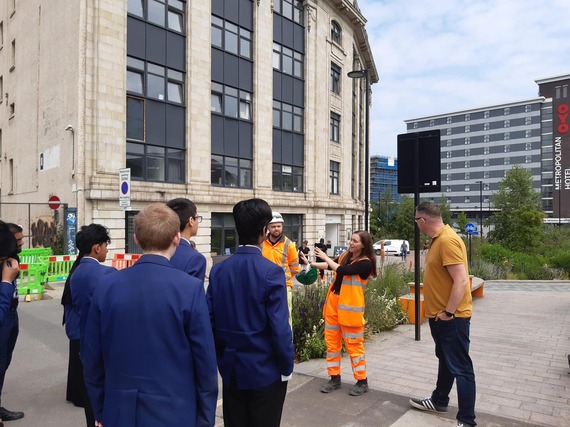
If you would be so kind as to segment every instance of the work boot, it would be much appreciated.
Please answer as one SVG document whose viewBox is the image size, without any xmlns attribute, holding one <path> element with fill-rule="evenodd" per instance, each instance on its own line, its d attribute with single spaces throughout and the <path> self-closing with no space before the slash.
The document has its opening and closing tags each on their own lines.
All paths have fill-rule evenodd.
<svg viewBox="0 0 570 427">
<path fill-rule="evenodd" d="M 333 375 L 329 381 L 324 385 L 320 388 L 320 391 L 324 393 L 329 393 L 336 390 L 341 388 L 341 376 L 339 375 Z"/>
<path fill-rule="evenodd" d="M 363 379 L 365 380 L 358 380 L 354 386 L 350 388 L 349 395 L 354 396 L 359 396 L 363 394 L 368 391 L 368 384 L 367 379 Z"/>
</svg>

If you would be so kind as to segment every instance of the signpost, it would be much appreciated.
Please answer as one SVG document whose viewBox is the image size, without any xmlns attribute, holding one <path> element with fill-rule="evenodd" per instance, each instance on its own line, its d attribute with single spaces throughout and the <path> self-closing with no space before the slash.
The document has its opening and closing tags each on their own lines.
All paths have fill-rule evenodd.
<svg viewBox="0 0 570 427">
<path fill-rule="evenodd" d="M 398 135 L 398 194 L 414 193 L 414 207 L 418 208 L 421 193 L 441 192 L 441 137 L 439 128 L 434 130 Z M 414 298 L 415 318 L 420 320 L 420 234 L 417 224 L 415 224 L 414 242 L 415 284 Z M 416 320 L 415 325 L 415 340 L 420 341 L 420 322 Z"/>
<path fill-rule="evenodd" d="M 472 239 L 471 235 L 478 235 L 478 229 L 476 225 L 472 223 L 467 223 L 464 229 L 466 233 L 468 236 L 469 245 L 469 249 L 468 258 L 469 266 L 471 266 L 471 257 L 472 247 L 471 243 Z"/>
<path fill-rule="evenodd" d="M 131 204 L 130 190 L 131 182 L 131 168 L 124 168 L 119 170 L 119 205 L 127 210 Z"/>
</svg>

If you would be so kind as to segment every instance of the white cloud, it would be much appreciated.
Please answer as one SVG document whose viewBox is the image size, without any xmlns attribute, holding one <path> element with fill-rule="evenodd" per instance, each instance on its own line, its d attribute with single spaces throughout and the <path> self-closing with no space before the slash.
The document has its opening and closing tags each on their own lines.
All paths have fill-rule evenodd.
<svg viewBox="0 0 570 427">
<path fill-rule="evenodd" d="M 563 0 L 540 2 L 533 0 L 484 0 L 476 2 L 468 0 L 358 0 L 358 5 L 368 22 L 366 27 L 380 79 L 373 87 L 371 119 L 371 154 L 383 154 L 396 155 L 396 134 L 407 132 L 403 120 L 466 109 L 538 97 L 538 87 L 533 80 L 552 76 L 570 74 L 570 31 L 568 25 L 570 2 Z"/>
</svg>

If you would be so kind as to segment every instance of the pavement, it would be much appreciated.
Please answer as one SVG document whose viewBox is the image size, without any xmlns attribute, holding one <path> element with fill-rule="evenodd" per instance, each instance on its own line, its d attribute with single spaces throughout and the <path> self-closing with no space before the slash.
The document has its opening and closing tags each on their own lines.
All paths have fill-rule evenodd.
<svg viewBox="0 0 570 427">
<path fill-rule="evenodd" d="M 570 369 L 567 356 L 570 351 L 570 281 L 558 282 L 486 281 L 485 297 L 474 301 L 474 315 L 471 325 L 471 355 L 474 363 L 477 385 L 476 415 L 479 426 L 502 427 L 549 426 L 570 427 Z M 346 354 L 342 360 L 343 388 L 330 394 L 321 394 L 318 389 L 328 378 L 324 359 L 317 359 L 295 365 L 295 373 L 289 385 L 282 421 L 284 427 L 324 426 L 331 427 L 389 426 L 398 427 L 443 427 L 455 425 L 457 397 L 453 389 L 448 414 L 428 413 L 409 408 L 408 397 L 427 397 L 433 389 L 437 370 L 437 361 L 428 325 L 425 321 L 421 328 L 421 341 L 414 340 L 414 325 L 402 325 L 390 331 L 373 336 L 365 342 L 370 391 L 359 397 L 348 396 L 348 389 L 354 383 Z M 8 427 L 46 426 L 73 427 L 85 425 L 83 410 L 65 401 L 68 349 L 68 341 L 61 326 L 62 308 L 59 302 L 63 283 L 46 292 L 47 299 L 20 304 L 20 334 L 12 363 L 6 376 L 2 404 L 12 410 L 23 410 L 27 415 L 21 420 L 4 423 Z M 223 426 L 221 399 L 218 401 L 217 426 Z"/>
</svg>

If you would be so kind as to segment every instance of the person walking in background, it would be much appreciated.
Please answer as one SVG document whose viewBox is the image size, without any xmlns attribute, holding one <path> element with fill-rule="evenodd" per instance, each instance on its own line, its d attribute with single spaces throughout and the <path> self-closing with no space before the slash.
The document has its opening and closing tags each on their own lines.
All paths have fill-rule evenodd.
<svg viewBox="0 0 570 427">
<path fill-rule="evenodd" d="M 305 240 L 302 243 L 301 247 L 298 248 L 298 254 L 299 264 L 302 265 L 308 265 L 308 258 L 307 258 L 310 252 L 310 248 L 307 246 L 309 241 Z"/>
<path fill-rule="evenodd" d="M 263 243 L 262 252 L 263 256 L 277 265 L 281 267 L 285 274 L 287 293 L 287 297 L 289 313 L 289 323 L 292 328 L 292 288 L 293 290 L 292 277 L 301 272 L 297 250 L 293 242 L 283 234 L 283 226 L 284 220 L 282 216 L 279 212 L 273 211 L 272 217 L 268 225 L 268 234 Z"/>
<path fill-rule="evenodd" d="M 400 252 L 402 261 L 406 261 L 408 249 L 408 247 L 405 241 L 401 243 Z"/>
<path fill-rule="evenodd" d="M 223 414 L 225 427 L 279 427 L 289 378 L 293 372 L 294 353 L 291 329 L 288 324 L 287 295 L 283 270 L 262 256 L 261 248 L 265 240 L 267 225 L 276 215 L 265 201 L 260 199 L 252 199 L 238 202 L 232 210 L 239 239 L 239 246 L 233 255 L 211 269 L 207 298 L 217 352 L 219 370 L 223 383 Z"/>
<path fill-rule="evenodd" d="M 315 248 L 318 248 L 326 255 L 328 247 L 325 243 L 325 242 L 324 238 L 321 238 L 319 242 L 315 244 Z M 319 269 L 319 284 L 324 284 L 324 269 Z M 321 263 L 325 260 L 317 256 L 315 260 L 317 263 Z"/>
<path fill-rule="evenodd" d="M 425 240 L 423 245 L 423 249 L 421 255 L 423 264 L 425 264 L 426 259 L 429 246 L 428 241 L 429 240 Z"/>
<path fill-rule="evenodd" d="M 10 307 L 0 327 L 0 402 L 6 373 L 10 365 L 17 340 L 19 332 L 19 319 L 17 309 L 19 301 L 16 279 L 15 277 L 12 281 L 13 286 L 12 291 L 12 297 L 10 303 Z M 7 223 L 6 225 L 16 241 L 16 251 L 11 254 L 12 259 L 19 261 L 18 255 L 21 251 L 24 243 L 23 238 L 23 230 L 21 226 L 13 223 Z M 10 411 L 0 404 L 0 420 L 7 421 L 17 420 L 24 417 L 24 413 L 19 411 Z"/>
<path fill-rule="evenodd" d="M 101 264 L 106 260 L 110 238 L 107 228 L 99 224 L 92 224 L 82 227 L 78 233 L 77 245 L 81 258 L 77 267 L 70 276 L 70 285 L 72 308 L 73 313 L 78 319 L 79 346 L 75 347 L 73 357 L 80 357 L 85 346 L 85 327 L 93 293 L 101 277 L 117 271 L 114 267 L 109 267 Z M 80 384 L 87 427 L 93 426 L 95 422 L 93 411 L 86 390 L 81 359 L 74 362 L 79 364 Z"/>
<path fill-rule="evenodd" d="M 141 210 L 134 218 L 134 240 L 143 250 L 143 254 L 133 266 L 101 277 L 92 298 L 81 352 L 86 386 L 98 425 L 109 427 L 135 426 L 139 427 L 214 426 L 218 386 L 214 343 L 202 281 L 175 268 L 169 262 L 180 241 L 180 221 L 175 212 L 163 203 L 154 203 Z"/>
<path fill-rule="evenodd" d="M 173 266 L 203 281 L 205 280 L 206 264 L 206 258 L 192 246 L 191 238 L 197 235 L 199 224 L 202 220 L 202 216 L 197 215 L 197 210 L 196 206 L 191 200 L 184 198 L 176 198 L 168 202 L 167 206 L 174 210 L 179 217 L 181 238 L 180 243 L 170 261 Z"/>
<path fill-rule="evenodd" d="M 323 310 L 323 315 L 325 322 L 325 333 L 327 371 L 331 378 L 329 382 L 322 386 L 320 392 L 328 393 L 341 388 L 341 371 L 342 341 L 344 341 L 350 359 L 354 377 L 357 381 L 348 393 L 353 396 L 359 396 L 368 391 L 368 387 L 364 341 L 364 312 L 365 308 L 364 289 L 370 277 L 376 275 L 376 259 L 370 234 L 365 231 L 357 231 L 352 234 L 349 244 L 349 249 L 340 256 L 338 260 L 331 260 L 320 248 L 315 248 L 315 255 L 325 261 L 312 264 L 318 268 L 327 268 L 335 271 L 334 281 L 329 289 Z"/>
<path fill-rule="evenodd" d="M 430 202 L 422 202 L 416 209 L 415 221 L 420 231 L 432 237 L 431 246 L 427 258 L 423 281 L 425 312 L 435 344 L 435 352 L 439 362 L 436 387 L 431 396 L 423 399 L 410 399 L 411 406 L 421 410 L 435 412 L 447 412 L 450 392 L 455 381 L 457 385 L 458 405 L 457 426 L 476 426 L 475 409 L 476 387 L 473 365 L 469 353 L 470 320 L 472 315 L 472 299 L 468 279 L 468 260 L 465 246 L 462 240 L 449 225 L 443 223 L 440 207 Z"/>
</svg>

